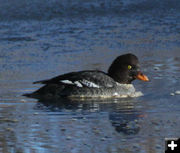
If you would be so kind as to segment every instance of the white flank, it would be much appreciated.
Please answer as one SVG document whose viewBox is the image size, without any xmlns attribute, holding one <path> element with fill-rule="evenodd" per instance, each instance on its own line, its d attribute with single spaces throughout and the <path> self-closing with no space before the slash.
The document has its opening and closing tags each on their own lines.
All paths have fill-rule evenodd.
<svg viewBox="0 0 180 153">
<path fill-rule="evenodd" d="M 72 81 L 68 80 L 60 80 L 60 82 L 67 84 L 74 84 Z"/>
<path fill-rule="evenodd" d="M 94 83 L 87 80 L 82 80 L 81 83 L 86 86 L 89 87 L 100 88 L 100 86 Z"/>
<path fill-rule="evenodd" d="M 114 96 L 118 96 L 119 95 L 116 91 L 113 95 Z"/>
<path fill-rule="evenodd" d="M 76 81 L 73 83 L 79 87 L 83 87 L 82 84 L 78 81 Z"/>
</svg>

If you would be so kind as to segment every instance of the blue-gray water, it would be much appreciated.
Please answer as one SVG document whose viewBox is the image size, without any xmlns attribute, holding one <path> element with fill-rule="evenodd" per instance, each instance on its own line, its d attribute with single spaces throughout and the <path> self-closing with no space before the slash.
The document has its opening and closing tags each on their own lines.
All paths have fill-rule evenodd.
<svg viewBox="0 0 180 153">
<path fill-rule="evenodd" d="M 136 152 L 143 153 L 160 153 L 164 151 L 164 137 L 180 137 L 180 95 L 169 95 L 180 89 L 180 2 L 177 0 L 115 0 L 87 1 L 79 0 L 75 1 L 67 0 L 62 1 L 54 0 L 25 1 L 23 0 L 0 0 L 1 3 L 0 8 L 0 152 L 24 152 L 47 153 L 51 152 L 70 153 L 92 152 L 99 153 L 132 153 Z M 106 71 L 113 59 L 122 54 L 129 52 L 136 54 L 139 58 L 143 72 L 149 77 L 151 81 L 146 83 L 138 81 L 133 83 L 136 88 L 144 93 L 143 97 L 136 98 L 78 101 L 62 101 L 41 103 L 34 99 L 30 99 L 20 96 L 24 93 L 31 92 L 40 87 L 39 85 L 32 85 L 33 81 L 50 78 L 63 73 L 87 69 L 97 69 Z"/>
</svg>

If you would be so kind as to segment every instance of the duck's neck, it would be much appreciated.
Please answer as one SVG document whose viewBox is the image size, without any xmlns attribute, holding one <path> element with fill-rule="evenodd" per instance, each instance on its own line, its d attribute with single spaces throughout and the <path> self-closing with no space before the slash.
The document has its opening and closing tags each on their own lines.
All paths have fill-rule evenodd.
<svg viewBox="0 0 180 153">
<path fill-rule="evenodd" d="M 122 75 L 124 74 L 116 73 L 109 73 L 108 71 L 108 77 L 109 75 L 112 79 L 121 84 L 131 84 L 130 80 L 129 82 L 128 79 L 124 76 Z"/>
</svg>

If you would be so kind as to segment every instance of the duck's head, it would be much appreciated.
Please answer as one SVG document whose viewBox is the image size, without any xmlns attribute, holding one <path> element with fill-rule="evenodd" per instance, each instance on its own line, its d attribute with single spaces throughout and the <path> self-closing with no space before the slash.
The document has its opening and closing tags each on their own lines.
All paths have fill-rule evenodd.
<svg viewBox="0 0 180 153">
<path fill-rule="evenodd" d="M 138 59 L 135 55 L 128 53 L 130 54 L 125 54 L 118 57 L 114 60 L 110 67 L 108 71 L 108 75 L 113 78 L 116 82 L 124 84 L 130 84 L 133 80 L 138 79 L 144 81 L 149 81 L 148 77 L 145 75 L 140 71 L 140 67 Z"/>
</svg>

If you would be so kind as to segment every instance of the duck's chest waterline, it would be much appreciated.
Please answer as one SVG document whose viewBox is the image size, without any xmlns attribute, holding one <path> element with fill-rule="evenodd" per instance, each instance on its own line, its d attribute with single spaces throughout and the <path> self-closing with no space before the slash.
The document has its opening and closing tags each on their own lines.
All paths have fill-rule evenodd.
<svg viewBox="0 0 180 153">
<path fill-rule="evenodd" d="M 71 87 L 71 91 L 68 92 L 70 93 L 64 92 L 66 93 L 68 97 L 93 97 L 107 98 L 114 97 L 123 97 L 121 98 L 128 97 L 135 97 L 140 96 L 143 94 L 140 92 L 136 92 L 134 86 L 131 84 L 122 84 L 116 83 L 116 85 L 110 88 L 76 88 L 72 89 Z"/>
</svg>

